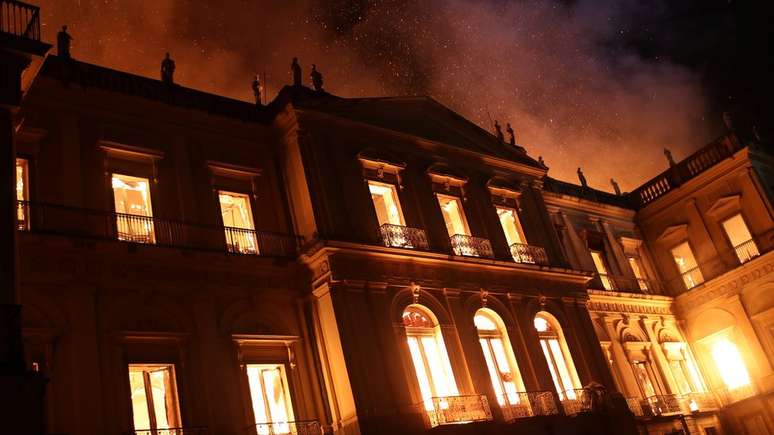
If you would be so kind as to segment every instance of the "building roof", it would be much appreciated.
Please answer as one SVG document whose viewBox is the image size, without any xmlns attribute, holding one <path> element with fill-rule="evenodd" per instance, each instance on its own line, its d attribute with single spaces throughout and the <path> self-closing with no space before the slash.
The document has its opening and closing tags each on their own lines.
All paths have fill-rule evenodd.
<svg viewBox="0 0 774 435">
<path fill-rule="evenodd" d="M 76 85 L 86 88 L 90 87 L 135 96 L 184 108 L 202 111 L 230 118 L 254 122 L 269 123 L 272 118 L 269 108 L 242 101 L 196 90 L 175 84 L 169 85 L 161 81 L 75 60 L 49 54 L 42 65 L 39 75 L 61 81 L 65 86 Z"/>
<path fill-rule="evenodd" d="M 585 187 L 546 176 L 544 179 L 544 189 L 549 192 L 565 195 L 600 203 L 626 208 L 633 208 L 627 195 L 617 195 L 589 187 Z"/>
</svg>

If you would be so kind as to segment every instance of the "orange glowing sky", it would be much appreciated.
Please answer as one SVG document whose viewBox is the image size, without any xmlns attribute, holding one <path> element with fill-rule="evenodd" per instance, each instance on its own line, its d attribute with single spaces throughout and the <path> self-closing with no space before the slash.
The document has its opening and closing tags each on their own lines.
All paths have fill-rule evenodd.
<svg viewBox="0 0 774 435">
<path fill-rule="evenodd" d="M 339 96 L 429 95 L 487 129 L 491 129 L 490 118 L 513 124 L 518 142 L 535 158 L 542 155 L 555 178 L 577 182 L 575 168 L 582 167 L 591 186 L 610 191 L 609 178 L 615 178 L 625 191 L 632 189 L 666 168 L 663 147 L 669 147 L 678 160 L 706 143 L 718 130 L 705 119 L 705 103 L 698 78 L 690 71 L 665 61 L 646 60 L 614 43 L 619 33 L 626 31 L 626 18 L 621 5 L 637 5 L 633 0 L 579 0 L 570 5 L 548 0 L 526 0 L 521 2 L 444 0 L 390 0 L 378 3 L 350 0 L 256 1 L 134 0 L 40 0 L 44 40 L 53 41 L 61 24 L 68 24 L 74 39 L 73 56 L 81 60 L 156 78 L 164 51 L 170 51 L 177 64 L 176 81 L 183 85 L 244 100 L 251 100 L 250 82 L 255 73 L 266 73 L 270 97 L 289 80 L 290 58 L 299 56 L 306 76 L 312 62 L 325 74 L 326 90 Z"/>
</svg>

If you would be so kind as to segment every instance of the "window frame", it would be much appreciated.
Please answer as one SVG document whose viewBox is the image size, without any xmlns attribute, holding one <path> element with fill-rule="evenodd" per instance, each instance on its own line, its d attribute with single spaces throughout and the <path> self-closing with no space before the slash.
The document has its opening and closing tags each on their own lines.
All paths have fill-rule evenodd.
<svg viewBox="0 0 774 435">
<path fill-rule="evenodd" d="M 31 159 L 24 156 L 17 155 L 15 158 L 14 175 L 15 186 L 14 187 L 15 194 L 16 228 L 19 230 L 30 230 L 30 207 L 29 205 L 31 201 L 30 194 L 31 194 L 30 183 Z M 22 173 L 22 181 L 23 185 L 22 194 L 22 200 L 18 198 L 18 191 L 16 188 L 17 184 L 18 186 L 17 169 L 15 169 L 20 166 L 23 168 Z M 23 220 L 18 220 L 19 212 L 23 212 Z M 21 161 L 22 165 L 18 165 Z M 21 200 L 22 204 L 18 204 Z"/>
<path fill-rule="evenodd" d="M 131 422 L 132 426 L 135 431 L 142 431 L 147 430 L 153 432 L 160 430 L 183 427 L 178 370 L 175 362 L 130 362 L 125 365 L 126 369 L 126 378 L 129 383 L 129 403 Z M 130 379 L 132 371 L 132 366 L 150 368 L 157 366 L 165 368 L 169 368 L 170 383 L 172 395 L 172 401 L 176 406 L 174 413 L 175 422 L 168 421 L 168 428 L 159 428 L 157 421 L 156 411 L 153 400 L 152 389 L 150 395 L 148 394 L 150 383 L 150 374 L 153 370 L 141 370 L 143 377 L 143 383 L 150 428 L 135 428 L 134 406 L 132 396 L 134 392 L 132 388 Z"/>
<path fill-rule="evenodd" d="M 703 284 L 705 281 L 704 275 L 690 240 L 691 239 L 685 238 L 668 249 L 668 254 L 680 280 L 686 290 L 690 290 Z M 673 251 L 683 244 L 687 245 L 696 266 L 693 268 L 685 272 L 680 271 L 680 268 L 674 255 Z M 685 281 L 684 273 L 687 273 L 693 270 L 698 270 L 701 277 L 701 282 L 689 287 Z"/>
<path fill-rule="evenodd" d="M 617 288 L 613 277 L 610 272 L 610 265 L 607 260 L 605 251 L 593 249 L 589 248 L 589 254 L 592 258 L 592 263 L 594 264 L 596 271 L 600 278 L 600 282 L 604 290 L 611 291 L 616 291 Z M 596 261 L 594 261 L 595 253 L 598 257 L 602 268 L 604 268 L 605 272 L 600 271 Z"/>
<path fill-rule="evenodd" d="M 433 192 L 436 198 L 436 203 L 438 206 L 448 233 L 449 231 L 449 226 L 444 213 L 441 201 L 442 198 L 446 198 L 454 200 L 457 202 L 462 225 L 466 233 L 457 233 L 448 235 L 450 238 L 456 235 L 461 235 L 469 237 L 472 237 L 472 235 L 463 203 L 464 201 L 463 197 L 446 193 Z"/>
<path fill-rule="evenodd" d="M 525 390 L 522 376 L 504 323 L 498 313 L 490 309 L 484 308 L 477 310 L 474 314 L 474 326 L 475 324 L 475 317 L 481 315 L 486 317 L 495 324 L 495 330 L 484 330 L 476 327 L 479 343 L 485 362 L 487 361 L 483 342 L 485 342 L 494 368 L 497 370 L 498 374 L 503 373 L 500 367 L 492 341 L 494 339 L 499 339 L 501 343 L 505 359 L 509 367 L 507 367 L 512 378 L 511 382 L 515 388 L 515 400 L 511 403 L 510 395 L 501 376 L 495 376 L 491 371 L 487 363 L 487 369 L 493 388 L 495 382 L 499 382 L 502 393 L 502 398 L 503 402 L 499 406 L 510 406 L 519 405 L 521 401 L 520 393 Z M 497 390 L 493 392 L 498 396 Z M 499 403 L 500 397 L 497 397 Z"/>
<path fill-rule="evenodd" d="M 154 183 L 153 179 L 135 175 L 131 175 L 125 172 L 119 172 L 115 170 L 108 171 L 108 182 L 110 195 L 111 199 L 110 203 L 112 212 L 114 216 L 113 220 L 115 233 L 117 239 L 123 241 L 134 243 L 156 244 L 158 242 L 157 237 L 157 231 L 156 227 L 157 217 L 155 216 L 153 204 L 154 200 Z M 113 186 L 113 180 L 116 176 L 129 178 L 137 180 L 145 180 L 148 184 L 147 190 L 148 196 L 148 208 L 151 215 L 142 215 L 118 212 L 116 208 L 115 188 Z M 148 234 L 137 234 L 148 237 L 148 241 L 141 241 L 120 239 L 119 226 L 119 215 L 126 216 L 130 216 L 134 218 L 142 218 L 150 220 L 150 229 Z"/>
<path fill-rule="evenodd" d="M 381 228 L 385 224 L 407 227 L 405 216 L 403 212 L 400 194 L 400 186 L 396 183 L 389 182 L 383 179 L 377 180 L 366 177 L 365 182 L 372 208 L 376 217 L 377 227 Z M 371 184 L 385 187 L 389 187 L 393 195 L 393 199 L 397 209 L 400 222 L 399 224 L 394 224 L 389 222 L 381 223 L 379 221 L 379 215 L 376 209 L 376 206 L 373 199 L 373 192 L 371 192 Z"/>
<path fill-rule="evenodd" d="M 500 222 L 501 229 L 502 229 L 509 247 L 516 243 L 526 245 L 530 245 L 526 237 L 519 213 L 517 208 L 506 205 L 502 205 L 494 204 L 495 209 L 498 215 L 498 219 Z M 514 225 L 516 229 L 517 234 L 520 239 L 520 242 L 511 243 L 507 241 L 507 234 L 500 218 L 499 211 L 500 209 L 509 211 L 513 212 L 514 220 Z"/>
<path fill-rule="evenodd" d="M 718 221 L 718 223 L 727 243 L 740 265 L 750 261 L 755 258 L 761 255 L 759 248 L 747 219 L 740 208 L 733 213 L 727 215 L 722 219 Z M 736 252 L 737 246 L 734 245 L 728 232 L 725 226 L 725 223 L 737 216 L 739 216 L 743 223 L 747 231 L 751 238 L 738 246 L 741 246 L 748 242 L 752 242 L 757 254 L 751 256 L 745 260 L 740 259 L 738 253 Z"/>
<path fill-rule="evenodd" d="M 297 411 L 289 374 L 289 368 L 287 362 L 280 362 L 253 361 L 249 362 L 244 362 L 240 365 L 241 381 L 246 393 L 247 407 L 252 426 L 256 427 L 264 424 L 273 426 L 279 423 L 288 423 L 296 421 Z M 259 376 L 262 398 L 266 413 L 271 421 L 257 421 L 254 408 L 253 399 L 248 370 L 248 366 L 270 366 L 280 368 L 280 379 L 284 390 L 285 410 L 288 418 L 284 421 L 277 421 L 271 420 L 271 411 L 267 399 L 267 393 L 265 383 L 263 376 Z"/>
<path fill-rule="evenodd" d="M 549 331 L 538 331 L 536 327 L 534 328 L 544 357 L 551 373 L 552 381 L 561 401 L 568 400 L 577 400 L 577 396 L 575 390 L 581 388 L 580 382 L 576 367 L 560 322 L 550 313 L 546 311 L 540 311 L 533 316 L 533 328 L 535 319 L 539 317 L 547 322 L 549 327 Z M 550 344 L 550 340 L 555 340 L 562 354 L 564 365 L 571 384 L 572 389 L 566 387 L 562 378 L 561 372 Z M 572 391 L 572 397 L 567 392 Z M 565 389 L 559 391 L 560 386 Z M 557 380 L 561 385 L 557 386 Z"/>
</svg>

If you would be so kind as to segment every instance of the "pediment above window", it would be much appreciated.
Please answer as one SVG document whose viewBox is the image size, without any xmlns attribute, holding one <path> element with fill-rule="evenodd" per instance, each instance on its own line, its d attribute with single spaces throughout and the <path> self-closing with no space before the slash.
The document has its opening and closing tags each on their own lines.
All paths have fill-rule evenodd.
<svg viewBox="0 0 774 435">
<path fill-rule="evenodd" d="M 214 161 L 207 161 L 207 165 L 213 175 L 245 179 L 251 179 L 261 175 L 262 170 L 258 168 L 249 167 Z"/>
<path fill-rule="evenodd" d="M 686 224 L 680 224 L 667 227 L 657 238 L 656 241 L 660 243 L 671 244 L 676 243 L 682 240 L 688 240 L 688 231 L 687 233 L 688 225 Z"/>
<path fill-rule="evenodd" d="M 504 200 L 510 199 L 517 200 L 521 195 L 521 190 L 516 183 L 502 177 L 495 176 L 487 181 L 486 185 L 493 197 L 500 198 Z"/>
<path fill-rule="evenodd" d="M 722 197 L 716 200 L 711 207 L 707 210 L 706 214 L 714 218 L 719 219 L 720 217 L 733 214 L 737 212 L 741 209 L 741 195 L 737 194 Z"/>
<path fill-rule="evenodd" d="M 434 192 L 439 193 L 448 194 L 461 197 L 466 200 L 465 190 L 465 186 L 468 182 L 468 178 L 460 172 L 443 163 L 437 163 L 432 165 L 427 169 L 427 173 L 431 180 Z"/>
<path fill-rule="evenodd" d="M 367 148 L 358 153 L 357 158 L 365 169 L 380 170 L 390 173 L 397 173 L 406 168 L 406 163 L 390 153 L 383 150 L 379 150 L 372 148 Z"/>
<path fill-rule="evenodd" d="M 105 140 L 101 140 L 99 143 L 100 148 L 104 151 L 108 157 L 117 158 L 134 161 L 152 161 L 159 160 L 164 158 L 164 152 L 159 150 Z"/>
</svg>

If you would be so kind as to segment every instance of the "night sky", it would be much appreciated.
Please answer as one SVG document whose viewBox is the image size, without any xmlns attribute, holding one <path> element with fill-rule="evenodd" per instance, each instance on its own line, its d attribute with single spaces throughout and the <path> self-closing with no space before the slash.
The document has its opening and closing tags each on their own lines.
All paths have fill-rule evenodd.
<svg viewBox="0 0 774 435">
<path fill-rule="evenodd" d="M 678 160 L 723 132 L 720 113 L 726 110 L 768 129 L 771 66 L 769 16 L 748 2 L 731 1 L 547 0 L 502 1 L 422 0 L 302 0 L 298 1 L 198 0 L 32 0 L 41 6 L 44 38 L 52 42 L 61 24 L 68 24 L 74 39 L 73 56 L 81 60 L 156 78 L 164 51 L 170 51 L 177 64 L 176 81 L 182 85 L 250 101 L 253 74 L 265 75 L 269 98 L 290 81 L 289 66 L 292 56 L 299 56 L 306 81 L 313 62 L 324 75 L 327 91 L 342 96 L 429 95 L 489 130 L 493 119 L 512 123 L 518 141 L 534 158 L 542 154 L 554 177 L 577 182 L 575 168 L 582 166 L 591 186 L 610 191 L 609 178 L 616 178 L 624 189 L 632 189 L 667 167 L 662 148 L 669 147 Z"/>
</svg>

